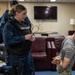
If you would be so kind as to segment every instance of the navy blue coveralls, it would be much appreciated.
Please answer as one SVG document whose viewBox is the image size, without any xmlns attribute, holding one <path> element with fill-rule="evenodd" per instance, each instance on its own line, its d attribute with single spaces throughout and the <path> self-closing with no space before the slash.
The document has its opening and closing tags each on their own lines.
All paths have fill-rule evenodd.
<svg viewBox="0 0 75 75">
<path fill-rule="evenodd" d="M 15 60 L 16 56 L 14 55 L 17 55 L 17 59 L 16 59 L 18 62 L 18 66 L 19 70 L 18 68 L 19 75 L 21 73 L 23 73 L 23 75 L 30 75 L 30 63 L 29 59 L 30 53 L 30 49 L 31 41 L 29 41 L 29 43 L 25 46 L 29 46 L 30 47 L 25 47 L 24 43 L 28 41 L 29 40 L 25 40 L 25 34 L 21 34 L 21 36 L 18 31 L 14 25 L 10 22 L 8 21 L 4 27 L 3 32 L 3 36 L 4 44 L 10 48 L 7 48 L 8 54 L 8 61 L 9 65 L 14 66 L 15 62 Z M 12 21 L 18 25 L 22 26 L 23 24 L 16 20 L 17 19 L 12 19 L 14 20 Z M 23 45 L 23 47 L 25 48 L 20 51 L 17 50 L 20 48 L 20 47 L 23 42 L 24 47 Z M 13 71 L 12 73 L 14 73 Z M 16 75 L 16 73 L 14 74 Z M 17 53 L 19 54 L 16 54 Z"/>
<path fill-rule="evenodd" d="M 8 10 L 6 10 L 1 19 L 1 27 L 0 25 L 1 29 L 0 31 L 1 33 L 1 37 L 3 32 L 3 31 L 5 23 L 7 22 L 10 16 L 13 16 L 8 14 Z M 31 53 L 30 51 L 29 58 L 28 60 L 31 61 L 30 63 L 31 67 L 30 65 L 30 71 L 34 73 L 35 75 L 35 69 L 33 59 Z M 30 27 L 31 27 L 31 23 L 28 17 L 26 17 L 25 20 L 25 22 L 29 23 Z M 8 18 L 8 16 L 9 16 L 9 17 Z M 1 41 L 2 41 L 2 40 L 1 39 Z"/>
</svg>

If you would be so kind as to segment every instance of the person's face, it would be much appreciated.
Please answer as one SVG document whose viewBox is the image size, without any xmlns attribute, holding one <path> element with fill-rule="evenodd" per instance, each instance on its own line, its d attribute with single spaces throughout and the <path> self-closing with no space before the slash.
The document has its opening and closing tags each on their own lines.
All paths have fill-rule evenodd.
<svg viewBox="0 0 75 75">
<path fill-rule="evenodd" d="M 28 11 L 24 10 L 20 12 L 16 12 L 15 18 L 16 16 L 17 20 L 22 21 L 24 21 L 26 17 L 27 12 Z"/>
</svg>

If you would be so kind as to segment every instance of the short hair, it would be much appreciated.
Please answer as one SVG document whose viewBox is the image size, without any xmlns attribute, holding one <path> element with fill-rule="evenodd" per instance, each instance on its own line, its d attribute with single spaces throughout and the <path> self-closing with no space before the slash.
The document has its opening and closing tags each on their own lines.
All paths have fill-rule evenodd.
<svg viewBox="0 0 75 75">
<path fill-rule="evenodd" d="M 75 30 L 74 33 L 72 34 L 75 34 Z"/>
<path fill-rule="evenodd" d="M 75 30 L 70 33 L 69 31 L 70 34 L 68 35 L 72 35 L 75 34 Z"/>
<path fill-rule="evenodd" d="M 12 1 L 10 1 L 10 6 L 12 7 L 14 5 L 18 4 L 18 2 L 14 0 Z"/>
</svg>

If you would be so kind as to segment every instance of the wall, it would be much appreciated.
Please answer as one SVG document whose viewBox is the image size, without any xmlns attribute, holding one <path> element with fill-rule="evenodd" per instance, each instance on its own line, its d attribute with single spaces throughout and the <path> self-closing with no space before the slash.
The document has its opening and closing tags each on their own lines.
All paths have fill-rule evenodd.
<svg viewBox="0 0 75 75">
<path fill-rule="evenodd" d="M 75 6 L 75 4 L 68 4 L 64 3 L 66 4 L 60 3 L 30 3 L 32 4 L 28 3 L 22 3 L 23 5 L 27 7 L 28 11 L 28 15 L 31 21 L 34 26 L 37 25 L 39 26 L 40 24 L 40 30 L 38 31 L 47 32 L 57 32 L 61 35 L 67 36 L 68 34 L 68 30 L 72 30 L 72 27 L 69 22 L 70 22 L 70 18 L 75 18 L 75 14 L 74 16 L 75 12 L 75 8 L 74 10 Z M 34 6 L 57 6 L 58 10 L 58 17 L 57 21 L 50 21 L 52 20 L 44 21 L 38 21 L 34 20 L 34 11 L 33 13 L 34 9 L 33 11 Z M 35 27 L 35 29 L 36 29 L 36 28 Z"/>
<path fill-rule="evenodd" d="M 70 24 L 70 20 L 71 18 L 75 18 L 75 4 L 71 3 L 73 4 L 65 3 L 66 4 L 60 3 L 19 3 L 22 4 L 27 8 L 27 14 L 31 22 L 34 27 L 34 30 L 32 31 L 36 32 L 37 28 L 37 26 L 39 26 L 39 30 L 37 31 L 42 32 L 58 32 L 60 36 L 61 35 L 67 36 L 68 35 L 68 31 L 71 30 L 73 30 L 73 28 Z M 34 19 L 34 6 L 57 6 L 57 15 L 58 15 L 57 19 L 58 17 L 57 21 L 47 20 L 43 21 L 43 20 L 38 21 Z"/>
<path fill-rule="evenodd" d="M 6 9 L 8 9 L 8 3 L 4 2 L 0 2 L 0 18 L 2 16 L 3 12 L 5 12 Z"/>
</svg>

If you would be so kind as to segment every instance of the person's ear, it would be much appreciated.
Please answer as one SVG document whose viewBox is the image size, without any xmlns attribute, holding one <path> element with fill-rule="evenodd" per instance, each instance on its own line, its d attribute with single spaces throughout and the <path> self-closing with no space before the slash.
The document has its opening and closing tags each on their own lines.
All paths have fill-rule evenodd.
<svg viewBox="0 0 75 75">
<path fill-rule="evenodd" d="M 17 11 L 15 15 L 18 15 L 20 13 L 18 12 Z"/>
</svg>

